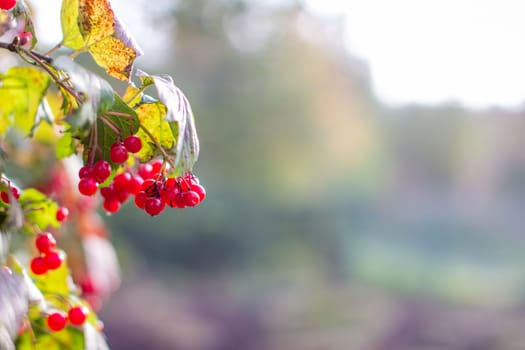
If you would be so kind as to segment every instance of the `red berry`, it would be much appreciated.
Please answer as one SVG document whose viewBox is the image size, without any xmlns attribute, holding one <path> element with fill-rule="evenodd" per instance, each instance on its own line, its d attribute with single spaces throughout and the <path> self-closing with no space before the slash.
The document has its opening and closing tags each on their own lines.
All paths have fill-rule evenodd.
<svg viewBox="0 0 525 350">
<path fill-rule="evenodd" d="M 159 198 L 148 198 L 145 203 L 144 209 L 149 215 L 154 216 L 158 215 L 158 214 L 162 213 L 165 207 L 165 203 Z"/>
<path fill-rule="evenodd" d="M 10 201 L 8 193 L 4 191 L 0 192 L 0 197 L 4 203 L 10 203 Z M 15 187 L 9 187 L 9 189 L 11 193 L 15 199 L 18 199 L 20 195 L 19 192 L 19 190 Z"/>
<path fill-rule="evenodd" d="M 54 270 L 59 268 L 62 264 L 65 258 L 62 252 L 60 251 L 52 251 L 46 254 L 45 254 L 43 258 L 48 269 L 50 270 Z"/>
<path fill-rule="evenodd" d="M 16 199 L 18 200 L 20 196 L 20 194 L 18 188 L 14 187 L 10 187 L 10 190 L 12 194 L 15 198 Z"/>
<path fill-rule="evenodd" d="M 56 217 L 57 221 L 62 222 L 64 222 L 67 218 L 69 214 L 69 209 L 65 207 L 59 207 L 56 213 Z"/>
<path fill-rule="evenodd" d="M 111 161 L 118 164 L 123 163 L 128 159 L 128 152 L 125 146 L 120 142 L 115 142 L 112 146 L 110 150 L 110 157 Z"/>
<path fill-rule="evenodd" d="M 0 9 L 3 10 L 10 10 L 16 5 L 17 1 L 15 0 L 0 0 Z"/>
<path fill-rule="evenodd" d="M 78 185 L 78 189 L 80 193 L 86 196 L 91 196 L 95 194 L 97 190 L 97 185 L 96 180 L 90 177 L 88 177 L 86 178 L 81 179 Z"/>
<path fill-rule="evenodd" d="M 111 167 L 109 163 L 107 161 L 103 160 L 99 160 L 94 164 L 92 173 L 92 177 L 99 183 L 103 183 L 110 176 L 111 172 Z"/>
<path fill-rule="evenodd" d="M 154 175 L 155 176 L 159 174 L 161 170 L 163 165 L 163 161 L 159 159 L 157 160 L 156 160 L 151 163 L 152 167 L 152 172 Z"/>
<path fill-rule="evenodd" d="M 50 314 L 47 319 L 47 324 L 50 330 L 55 331 L 59 331 L 65 328 L 67 321 L 66 315 L 64 313 L 60 312 L 57 312 Z"/>
<path fill-rule="evenodd" d="M 144 163 L 146 164 L 141 164 L 139 168 L 138 173 L 144 180 L 149 179 L 155 176 L 153 172 L 153 166 L 149 163 Z"/>
<path fill-rule="evenodd" d="M 146 200 L 150 197 L 144 192 L 140 192 L 136 194 L 135 197 L 134 201 L 136 206 L 140 209 L 144 209 Z"/>
<path fill-rule="evenodd" d="M 31 260 L 30 265 L 31 271 L 36 275 L 41 275 L 47 272 L 48 268 L 43 258 L 41 257 L 36 257 Z"/>
<path fill-rule="evenodd" d="M 89 311 L 85 306 L 75 306 L 68 311 L 68 318 L 71 324 L 78 326 L 82 325 L 86 320 L 88 315 Z"/>
<path fill-rule="evenodd" d="M 92 167 L 86 165 L 86 166 L 81 167 L 78 173 L 79 178 L 82 179 L 87 177 L 91 177 L 91 175 L 93 168 L 90 168 Z"/>
<path fill-rule="evenodd" d="M 136 175 L 138 176 L 133 176 L 129 181 L 127 185 L 127 191 L 131 194 L 136 194 L 141 191 L 141 187 L 144 181 L 141 176 Z"/>
<path fill-rule="evenodd" d="M 10 202 L 9 197 L 7 192 L 3 191 L 0 192 L 0 197 L 4 203 L 8 203 Z"/>
<path fill-rule="evenodd" d="M 197 205 L 200 203 L 200 199 L 198 193 L 191 190 L 190 191 L 184 192 L 183 195 L 183 199 L 186 206 L 190 206 L 192 207 Z"/>
<path fill-rule="evenodd" d="M 124 144 L 128 152 L 132 153 L 136 153 L 140 151 L 142 147 L 142 143 L 140 138 L 134 135 L 130 135 L 124 140 Z"/>
<path fill-rule="evenodd" d="M 201 202 L 205 199 L 206 195 L 206 193 L 205 189 L 202 185 L 198 184 L 192 184 L 191 189 L 192 191 L 196 192 L 199 196 Z"/>
<path fill-rule="evenodd" d="M 24 46 L 31 43 L 33 38 L 32 33 L 30 32 L 23 32 L 19 34 L 19 44 L 20 46 Z"/>
<path fill-rule="evenodd" d="M 121 205 L 119 200 L 115 198 L 111 198 L 106 200 L 103 202 L 103 208 L 109 213 L 113 213 L 117 212 L 120 208 Z"/>
<path fill-rule="evenodd" d="M 120 174 L 116 175 L 113 181 L 113 185 L 116 191 L 117 190 L 121 190 L 126 189 L 132 177 L 130 173 L 129 172 L 125 172 Z"/>
<path fill-rule="evenodd" d="M 105 199 L 107 200 L 115 197 L 116 195 L 115 190 L 113 184 L 109 185 L 111 186 L 101 188 L 100 191 L 101 196 Z"/>
<path fill-rule="evenodd" d="M 172 201 L 174 203 L 173 207 L 176 207 L 181 209 L 186 207 L 183 192 L 178 192 L 180 193 L 177 193 L 173 196 Z"/>
<path fill-rule="evenodd" d="M 35 245 L 39 252 L 43 254 L 46 254 L 52 251 L 56 246 L 56 241 L 52 234 L 48 232 L 43 232 L 45 233 L 41 233 L 36 237 L 35 241 Z"/>
</svg>

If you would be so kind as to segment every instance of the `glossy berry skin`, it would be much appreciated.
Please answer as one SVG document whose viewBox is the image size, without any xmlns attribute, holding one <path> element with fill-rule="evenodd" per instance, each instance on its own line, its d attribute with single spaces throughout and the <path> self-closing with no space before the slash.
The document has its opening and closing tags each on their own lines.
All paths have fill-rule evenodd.
<svg viewBox="0 0 525 350">
<path fill-rule="evenodd" d="M 19 34 L 19 45 L 21 46 L 25 46 L 31 43 L 33 38 L 32 33 L 30 32 L 24 32 Z"/>
<path fill-rule="evenodd" d="M 37 275 L 41 275 L 46 273 L 48 270 L 47 264 L 46 264 L 44 259 L 41 257 L 36 257 L 31 260 L 30 265 L 31 270 L 33 274 Z"/>
<path fill-rule="evenodd" d="M 205 189 L 202 185 L 198 184 L 192 184 L 191 186 L 191 190 L 197 193 L 199 196 L 201 202 L 205 199 L 206 195 L 206 193 Z"/>
<path fill-rule="evenodd" d="M 17 1 L 15 0 L 0 0 L 0 9 L 3 10 L 10 10 L 16 5 Z"/>
<path fill-rule="evenodd" d="M 165 207 L 165 203 L 159 198 L 148 198 L 145 203 L 144 209 L 149 215 L 154 216 L 158 215 L 163 212 L 163 211 Z"/>
<path fill-rule="evenodd" d="M 86 177 L 88 178 L 81 179 L 78 185 L 78 189 L 80 193 L 86 196 L 91 196 L 95 194 L 97 190 L 97 185 L 96 180 L 90 177 Z"/>
<path fill-rule="evenodd" d="M 118 143 L 113 144 L 110 150 L 110 158 L 112 162 L 119 164 L 124 163 L 128 158 L 128 152 L 125 146 L 121 143 L 116 142 Z"/>
<path fill-rule="evenodd" d="M 56 241 L 52 234 L 48 232 L 45 232 L 38 235 L 35 240 L 35 245 L 39 252 L 43 254 L 46 254 L 51 252 L 56 246 Z"/>
<path fill-rule="evenodd" d="M 134 195 L 141 191 L 141 187 L 144 181 L 141 176 L 136 175 L 138 176 L 133 176 L 129 181 L 127 185 L 127 190 L 129 193 Z"/>
<path fill-rule="evenodd" d="M 43 256 L 43 258 L 48 269 L 50 270 L 54 270 L 59 268 L 62 264 L 64 260 L 64 257 L 62 253 L 57 251 L 53 251 Z"/>
<path fill-rule="evenodd" d="M 200 203 L 200 199 L 198 194 L 195 192 L 191 190 L 190 191 L 184 192 L 183 195 L 183 200 L 185 205 L 193 207 L 199 204 Z"/>
<path fill-rule="evenodd" d="M 140 192 L 136 194 L 135 197 L 134 201 L 136 206 L 140 209 L 144 209 L 146 200 L 149 198 L 147 194 L 144 192 Z"/>
<path fill-rule="evenodd" d="M 10 199 L 8 193 L 4 191 L 0 192 L 0 197 L 4 203 L 10 203 Z M 9 189 L 11 193 L 15 199 L 18 199 L 20 195 L 19 192 L 19 190 L 15 187 L 10 187 Z"/>
<path fill-rule="evenodd" d="M 99 160 L 94 164 L 91 176 L 99 183 L 103 183 L 110 176 L 111 172 L 111 167 L 109 163 L 107 161 L 103 160 Z"/>
<path fill-rule="evenodd" d="M 47 319 L 47 325 L 51 331 L 59 331 L 65 328 L 67 321 L 67 319 L 65 315 L 61 312 L 56 312 L 51 314 L 50 314 Z"/>
<path fill-rule="evenodd" d="M 65 207 L 59 207 L 56 213 L 56 218 L 58 222 L 64 222 L 67 218 L 69 215 L 69 209 Z"/>
<path fill-rule="evenodd" d="M 90 168 L 92 167 L 86 165 L 86 166 L 81 167 L 78 174 L 79 178 L 82 179 L 87 177 L 91 177 L 91 175 L 93 168 Z"/>
<path fill-rule="evenodd" d="M 119 200 L 115 198 L 109 198 L 111 199 L 106 199 L 103 203 L 103 208 L 109 213 L 114 213 L 118 211 L 120 209 L 121 205 Z"/>
<path fill-rule="evenodd" d="M 81 326 L 86 321 L 89 310 L 84 306 L 75 306 L 68 311 L 68 319 L 71 324 L 77 326 Z"/>
<path fill-rule="evenodd" d="M 121 190 L 126 189 L 132 177 L 131 173 L 125 172 L 120 174 L 116 175 L 113 181 L 113 185 L 116 191 L 117 190 Z"/>
<path fill-rule="evenodd" d="M 131 153 L 135 153 L 139 152 L 142 148 L 142 143 L 140 138 L 134 135 L 129 135 L 124 141 L 124 146 L 126 147 L 127 151 Z"/>
</svg>

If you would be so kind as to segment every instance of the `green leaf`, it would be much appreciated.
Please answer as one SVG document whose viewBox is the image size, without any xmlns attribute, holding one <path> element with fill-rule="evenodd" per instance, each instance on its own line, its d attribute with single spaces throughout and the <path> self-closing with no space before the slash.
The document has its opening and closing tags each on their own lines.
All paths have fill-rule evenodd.
<svg viewBox="0 0 525 350">
<path fill-rule="evenodd" d="M 143 128 L 147 129 L 156 142 L 158 143 L 168 152 L 175 148 L 176 142 L 169 123 L 164 119 L 167 109 L 161 102 L 155 102 L 153 103 L 141 103 L 136 109 L 138 117 Z M 154 157 L 161 154 L 156 144 L 143 129 L 139 129 L 137 136 L 142 140 L 142 148 L 137 155 L 142 162 L 150 161 Z"/>
<path fill-rule="evenodd" d="M 18 201 L 25 212 L 26 225 L 36 225 L 41 231 L 45 231 L 49 226 L 58 227 L 59 223 L 56 219 L 56 214 L 58 207 L 57 203 L 49 198 L 41 192 L 33 188 L 30 188 L 23 191 Z"/>
<path fill-rule="evenodd" d="M 84 334 L 81 329 L 69 326 L 62 330 L 57 332 L 49 332 L 42 319 L 33 329 L 34 335 L 29 331 L 24 332 L 16 341 L 16 346 L 17 350 L 85 350 L 85 343 Z"/>
<path fill-rule="evenodd" d="M 71 155 L 75 153 L 75 146 L 73 138 L 71 132 L 65 132 L 58 140 L 57 142 L 55 152 L 56 150 L 56 158 L 58 159 L 62 159 Z"/>
<path fill-rule="evenodd" d="M 165 120 L 169 123 L 173 136 L 176 140 L 176 147 L 171 152 L 175 157 L 174 165 L 182 172 L 190 171 L 198 158 L 199 152 L 199 143 L 194 118 L 189 101 L 181 90 L 175 85 L 173 80 L 170 76 L 164 75 L 150 75 L 141 70 L 137 70 L 137 74 L 145 85 L 153 83 L 157 92 L 158 98 L 167 109 Z"/>
<path fill-rule="evenodd" d="M 67 265 L 67 259 L 65 259 L 58 269 L 49 271 L 42 275 L 35 275 L 31 273 L 31 276 L 35 284 L 38 288 L 44 295 L 59 295 L 65 297 L 75 290 L 74 284 L 71 278 L 69 269 Z M 64 251 L 60 251 L 61 253 L 65 255 Z"/>
<path fill-rule="evenodd" d="M 91 160 L 90 157 L 93 153 L 93 145 L 90 144 L 92 138 L 95 140 L 94 145 L 95 146 L 93 160 L 103 159 L 111 163 L 110 154 L 111 145 L 118 140 L 122 140 L 128 136 L 136 133 L 139 127 L 139 120 L 136 112 L 132 109 L 115 93 L 113 106 L 97 120 L 96 139 L 92 130 L 82 141 L 84 148 L 84 161 L 87 162 Z"/>
<path fill-rule="evenodd" d="M 108 0 L 64 0 L 62 4 L 61 19 L 63 35 L 63 44 L 76 50 L 85 50 L 89 51 L 96 63 L 105 69 L 109 75 L 122 80 L 129 80 L 134 60 L 143 53 L 135 41 L 128 33 L 115 15 Z"/>
<path fill-rule="evenodd" d="M 4 134 L 9 126 L 13 125 L 25 134 L 29 134 L 34 126 L 38 109 L 48 87 L 50 82 L 49 77 L 44 73 L 32 67 L 12 67 L 4 74 L 0 74 L 0 134 Z"/>
<path fill-rule="evenodd" d="M 86 96 L 85 101 L 71 112 L 67 119 L 68 123 L 73 127 L 81 128 L 92 124 L 95 120 L 97 116 L 109 110 L 114 102 L 114 93 L 110 84 L 105 80 L 72 61 L 69 57 L 61 56 L 55 60 L 56 67 L 63 71 L 74 88 Z M 72 98 L 66 92 L 65 94 L 66 98 Z M 71 105 L 75 105 L 74 100 Z"/>
</svg>

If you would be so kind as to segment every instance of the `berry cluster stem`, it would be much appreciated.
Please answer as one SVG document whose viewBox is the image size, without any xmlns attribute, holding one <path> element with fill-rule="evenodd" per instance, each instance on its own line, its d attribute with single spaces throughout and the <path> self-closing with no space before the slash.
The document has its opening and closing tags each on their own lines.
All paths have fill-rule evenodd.
<svg viewBox="0 0 525 350">
<path fill-rule="evenodd" d="M 163 155 L 165 161 L 167 161 L 173 169 L 175 169 L 175 165 L 174 165 L 172 160 L 162 146 L 156 139 L 154 136 L 144 125 L 140 124 L 139 126 L 153 142 Z"/>
</svg>

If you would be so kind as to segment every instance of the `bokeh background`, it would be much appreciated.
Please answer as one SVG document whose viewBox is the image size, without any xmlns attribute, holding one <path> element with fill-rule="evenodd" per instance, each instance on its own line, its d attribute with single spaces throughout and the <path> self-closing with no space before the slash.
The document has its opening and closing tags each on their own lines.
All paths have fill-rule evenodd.
<svg viewBox="0 0 525 350">
<path fill-rule="evenodd" d="M 271 1 L 241 0 L 113 1 L 115 10 L 147 53 L 136 64 L 151 73 L 170 73 L 192 102 L 201 141 L 201 157 L 194 170 L 209 193 L 201 206 L 150 218 L 129 205 L 116 216 L 108 217 L 123 268 L 123 286 L 103 308 L 102 316 L 112 349 L 199 350 L 508 350 L 525 348 L 525 242 L 524 238 L 525 172 L 525 116 L 521 97 L 525 95 L 524 77 L 513 69 L 525 31 L 496 10 L 518 13 L 504 1 L 425 2 L 428 7 L 413 1 L 372 1 L 364 13 L 358 9 L 367 1 Z M 37 12 L 48 17 L 39 29 L 60 41 L 58 16 L 59 1 L 34 1 Z M 380 62 L 391 62 L 390 71 L 385 72 Z"/>
</svg>

